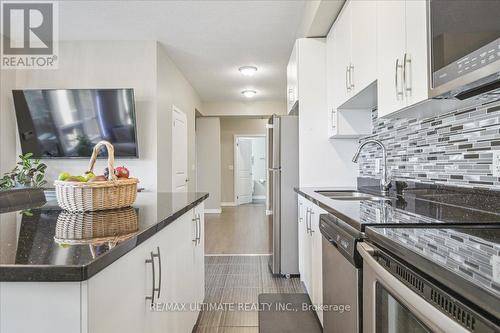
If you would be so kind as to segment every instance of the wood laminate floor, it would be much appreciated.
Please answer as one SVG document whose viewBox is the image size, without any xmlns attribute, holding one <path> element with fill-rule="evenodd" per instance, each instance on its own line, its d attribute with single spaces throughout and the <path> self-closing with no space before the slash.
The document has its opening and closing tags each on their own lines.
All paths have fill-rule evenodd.
<svg viewBox="0 0 500 333">
<path fill-rule="evenodd" d="M 258 304 L 258 295 L 262 293 L 301 293 L 305 292 L 299 278 L 288 278 L 274 277 L 270 272 L 268 266 L 269 256 L 205 256 L 205 269 L 206 275 L 205 288 L 206 292 L 205 303 L 220 304 L 227 303 L 234 304 L 233 310 L 226 308 L 227 310 L 221 309 L 201 311 L 198 324 L 192 332 L 199 333 L 225 333 L 229 332 L 240 333 L 258 333 L 258 311 L 238 309 L 238 304 Z"/>
<path fill-rule="evenodd" d="M 265 204 L 246 204 L 233 207 L 223 207 L 222 214 L 205 214 L 205 254 L 271 254 L 271 236 L 270 223 L 265 214 Z"/>
</svg>

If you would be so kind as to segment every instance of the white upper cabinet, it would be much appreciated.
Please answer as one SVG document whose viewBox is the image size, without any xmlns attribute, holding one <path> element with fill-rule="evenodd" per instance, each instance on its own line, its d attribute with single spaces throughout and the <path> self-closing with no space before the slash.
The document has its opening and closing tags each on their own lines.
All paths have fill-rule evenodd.
<svg viewBox="0 0 500 333">
<path fill-rule="evenodd" d="M 415 0 L 399 1 L 388 0 L 384 1 L 377 1 L 377 29 L 377 85 L 378 113 L 379 117 L 386 116 L 428 98 L 428 72 L 427 49 L 426 4 L 426 0 Z"/>
<path fill-rule="evenodd" d="M 298 50 L 296 42 L 291 54 L 287 67 L 287 113 L 290 113 L 298 99 Z"/>
<path fill-rule="evenodd" d="M 327 37 L 327 98 L 329 117 L 329 137 L 334 138 L 353 138 L 369 134 L 371 130 L 371 120 L 370 109 L 368 112 L 360 111 L 364 102 L 351 102 L 359 99 L 360 93 L 376 80 L 377 69 L 376 62 L 376 0 L 351 0 L 346 3 L 339 16 L 332 27 Z M 374 105 L 366 105 L 370 108 Z"/>
<path fill-rule="evenodd" d="M 332 28 L 326 43 L 330 44 L 327 48 L 327 62 L 331 67 L 332 76 L 328 77 L 326 81 L 331 81 L 332 104 L 335 109 L 348 99 L 351 94 L 351 84 L 349 75 L 351 64 L 351 7 L 349 2 L 343 10 Z"/>
<path fill-rule="evenodd" d="M 350 72 L 351 90 L 351 94 L 355 95 L 376 80 L 377 75 L 376 52 L 376 1 L 372 0 L 356 0 L 350 2 L 351 10 L 351 68 Z"/>
</svg>

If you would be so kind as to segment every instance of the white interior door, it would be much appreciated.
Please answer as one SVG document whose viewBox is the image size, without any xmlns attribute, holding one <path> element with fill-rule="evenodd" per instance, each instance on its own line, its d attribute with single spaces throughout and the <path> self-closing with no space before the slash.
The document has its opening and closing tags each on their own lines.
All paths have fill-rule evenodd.
<svg viewBox="0 0 500 333">
<path fill-rule="evenodd" d="M 238 204 L 250 203 L 252 200 L 253 189 L 252 160 L 252 141 L 249 139 L 238 138 L 236 144 L 237 142 L 236 149 L 237 168 L 236 181 L 236 199 Z"/>
<path fill-rule="evenodd" d="M 172 176 L 173 192 L 187 192 L 189 179 L 188 176 L 188 166 L 187 143 L 187 119 L 186 114 L 174 106 L 173 108 L 172 121 Z"/>
</svg>

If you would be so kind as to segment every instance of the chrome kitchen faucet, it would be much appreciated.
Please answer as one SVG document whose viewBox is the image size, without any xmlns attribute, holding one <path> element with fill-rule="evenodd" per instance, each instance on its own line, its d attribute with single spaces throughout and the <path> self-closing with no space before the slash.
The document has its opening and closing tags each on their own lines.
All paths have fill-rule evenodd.
<svg viewBox="0 0 500 333">
<path fill-rule="evenodd" d="M 384 145 L 381 141 L 373 139 L 370 139 L 360 144 L 352 160 L 355 163 L 357 163 L 362 149 L 363 149 L 363 147 L 369 144 L 375 144 L 379 145 L 382 149 L 383 159 L 383 177 L 381 180 L 381 191 L 383 194 L 387 194 L 391 186 L 391 181 L 389 176 L 388 178 L 387 165 L 387 154 L 386 149 Z"/>
</svg>

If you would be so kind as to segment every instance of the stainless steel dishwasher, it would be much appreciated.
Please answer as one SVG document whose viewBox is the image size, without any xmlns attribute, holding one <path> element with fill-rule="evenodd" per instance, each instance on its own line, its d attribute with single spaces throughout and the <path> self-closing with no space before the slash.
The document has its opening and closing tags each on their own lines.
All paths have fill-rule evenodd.
<svg viewBox="0 0 500 333">
<path fill-rule="evenodd" d="M 362 259 L 356 248 L 357 242 L 362 239 L 362 233 L 330 214 L 320 215 L 320 230 L 322 234 L 323 266 L 323 324 L 325 333 L 336 333 L 340 332 L 347 333 L 357 333 L 361 332 L 362 305 L 361 301 L 362 275 Z"/>
</svg>

